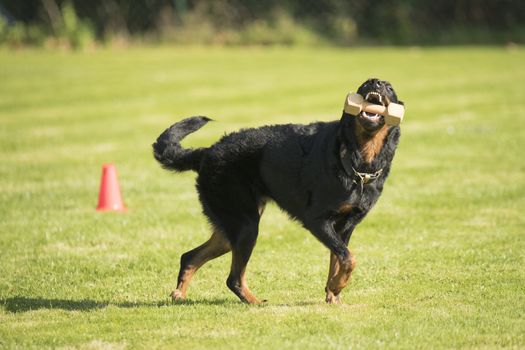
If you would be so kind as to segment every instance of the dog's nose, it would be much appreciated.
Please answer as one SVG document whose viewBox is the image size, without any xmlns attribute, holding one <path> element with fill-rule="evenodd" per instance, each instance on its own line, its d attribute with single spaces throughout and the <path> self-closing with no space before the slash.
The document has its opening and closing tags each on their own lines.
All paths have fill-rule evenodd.
<svg viewBox="0 0 525 350">
<path fill-rule="evenodd" d="M 378 89 L 382 87 L 382 84 L 380 80 L 376 80 L 375 83 L 375 87 L 378 88 Z"/>
</svg>

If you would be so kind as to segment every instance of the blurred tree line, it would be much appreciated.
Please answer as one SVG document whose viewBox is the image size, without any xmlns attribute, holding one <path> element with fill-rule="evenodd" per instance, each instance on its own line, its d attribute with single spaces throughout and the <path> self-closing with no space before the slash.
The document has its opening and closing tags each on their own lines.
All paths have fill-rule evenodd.
<svg viewBox="0 0 525 350">
<path fill-rule="evenodd" d="M 418 45 L 523 42 L 525 37 L 525 0 L 437 0 L 429 1 L 405 0 L 228 0 L 0 0 L 0 41 L 11 40 L 30 43 L 37 43 L 49 37 L 62 40 L 74 46 L 83 46 L 83 41 L 132 40 L 165 41 L 180 43 L 219 44 L 303 44 L 327 43 L 341 45 L 366 44 L 387 44 Z"/>
</svg>

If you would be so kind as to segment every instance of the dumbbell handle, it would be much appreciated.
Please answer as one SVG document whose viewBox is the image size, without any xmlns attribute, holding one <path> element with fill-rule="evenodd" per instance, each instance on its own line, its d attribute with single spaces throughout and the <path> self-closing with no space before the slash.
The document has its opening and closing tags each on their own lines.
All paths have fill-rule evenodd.
<svg viewBox="0 0 525 350">
<path fill-rule="evenodd" d="M 368 112 L 371 113 L 383 115 L 387 115 L 387 107 L 380 105 L 374 104 L 366 101 L 364 102 L 363 102 L 361 107 L 362 111 Z"/>
</svg>

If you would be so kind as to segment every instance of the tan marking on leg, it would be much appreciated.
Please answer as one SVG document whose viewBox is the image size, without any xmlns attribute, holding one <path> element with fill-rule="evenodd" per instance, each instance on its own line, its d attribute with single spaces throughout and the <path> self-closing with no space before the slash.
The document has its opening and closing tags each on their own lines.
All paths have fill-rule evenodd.
<svg viewBox="0 0 525 350">
<path fill-rule="evenodd" d="M 329 288 L 329 284 L 333 277 L 338 273 L 339 269 L 339 262 L 335 254 L 331 253 L 330 254 L 330 261 L 328 277 L 326 286 L 325 291 L 326 289 L 326 302 L 331 304 L 336 303 L 340 303 L 340 299 L 338 294 L 337 297 Z"/>
<path fill-rule="evenodd" d="M 252 304 L 257 304 L 261 303 L 252 293 L 248 287 L 246 281 L 245 275 L 245 271 L 243 271 L 241 275 L 241 292 L 243 296 L 247 303 Z"/>
<path fill-rule="evenodd" d="M 195 272 L 203 265 L 207 262 L 224 254 L 230 251 L 231 247 L 228 241 L 219 230 L 215 229 L 209 240 L 197 248 L 199 250 L 189 263 L 185 269 L 181 265 L 181 269 L 184 269 L 179 275 L 177 287 L 171 294 L 172 300 L 180 300 L 185 299 L 188 286 Z"/>
<path fill-rule="evenodd" d="M 246 282 L 245 271 L 246 273 L 246 265 L 240 257 L 234 251 L 232 255 L 232 263 L 229 280 L 228 282 L 228 286 L 243 302 L 251 304 L 259 304 L 261 303 L 251 292 Z"/>
<path fill-rule="evenodd" d="M 330 291 L 336 296 L 340 296 L 339 295 L 342 289 L 346 287 L 351 276 L 352 271 L 355 269 L 356 264 L 356 260 L 353 254 L 351 252 L 348 259 L 344 261 L 338 260 L 339 264 L 339 270 L 328 283 L 327 288 Z"/>
</svg>

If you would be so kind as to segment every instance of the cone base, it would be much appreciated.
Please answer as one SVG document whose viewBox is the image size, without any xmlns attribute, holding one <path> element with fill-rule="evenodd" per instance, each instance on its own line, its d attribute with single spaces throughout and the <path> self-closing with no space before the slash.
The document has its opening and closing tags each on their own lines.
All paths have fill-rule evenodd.
<svg viewBox="0 0 525 350">
<path fill-rule="evenodd" d="M 128 209 L 124 207 L 125 208 L 121 208 L 101 207 L 97 207 L 96 209 L 97 211 L 106 212 L 112 211 L 123 212 L 127 212 L 128 210 Z"/>
</svg>

